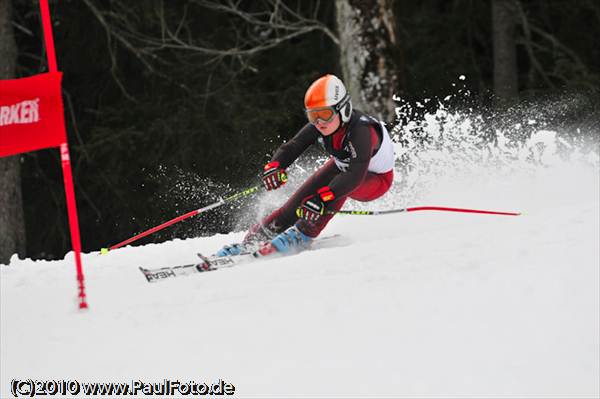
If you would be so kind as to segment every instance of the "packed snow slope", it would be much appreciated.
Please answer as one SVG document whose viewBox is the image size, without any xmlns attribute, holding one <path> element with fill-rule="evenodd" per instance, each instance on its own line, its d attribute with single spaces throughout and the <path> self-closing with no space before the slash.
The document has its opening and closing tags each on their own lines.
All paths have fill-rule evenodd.
<svg viewBox="0 0 600 399">
<path fill-rule="evenodd" d="M 71 379 L 102 382 L 161 381 L 165 378 L 211 382 L 223 379 L 233 384 L 238 397 L 549 397 L 590 398 L 599 396 L 599 312 L 600 175 L 597 156 L 592 150 L 574 157 L 543 158 L 534 145 L 527 148 L 534 161 L 513 157 L 501 167 L 452 160 L 456 173 L 439 173 L 446 165 L 416 177 L 409 174 L 388 197 L 368 205 L 372 210 L 400 206 L 435 205 L 524 212 L 517 217 L 435 212 L 419 212 L 381 216 L 337 216 L 323 235 L 341 234 L 329 247 L 290 256 L 149 284 L 137 267 L 151 268 L 195 262 L 198 250 L 209 255 L 225 244 L 242 239 L 243 232 L 119 249 L 103 256 L 93 253 L 83 255 L 89 310 L 76 310 L 76 285 L 72 253 L 62 261 L 12 260 L 9 266 L 1 266 L 1 398 L 10 397 L 11 379 Z M 431 158 L 449 160 L 449 153 L 431 152 Z M 269 193 L 261 198 L 268 203 L 281 194 Z M 401 189 L 410 190 L 415 195 L 402 197 Z M 357 208 L 360 204 L 349 202 L 345 208 Z"/>
</svg>

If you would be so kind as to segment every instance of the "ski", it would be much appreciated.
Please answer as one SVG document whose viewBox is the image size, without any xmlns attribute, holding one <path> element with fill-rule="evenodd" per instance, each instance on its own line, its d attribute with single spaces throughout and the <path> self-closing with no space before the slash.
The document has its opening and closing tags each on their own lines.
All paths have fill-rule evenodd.
<svg viewBox="0 0 600 399">
<path fill-rule="evenodd" d="M 254 261 L 259 258 L 266 256 L 274 257 L 278 255 L 276 252 L 266 255 L 261 254 L 258 250 L 253 252 L 236 255 L 220 257 L 215 256 L 207 257 L 199 253 L 200 261 L 196 263 L 189 264 L 171 267 L 164 267 L 156 269 L 147 269 L 139 266 L 139 268 L 146 278 L 149 283 L 156 282 L 176 277 L 205 272 L 212 271 Z"/>
<path fill-rule="evenodd" d="M 273 248 L 270 243 L 266 243 L 256 250 L 235 255 L 219 257 L 215 255 L 208 257 L 198 253 L 200 260 L 199 262 L 176 266 L 151 269 L 140 267 L 139 268 L 149 283 L 157 282 L 177 277 L 217 270 L 219 269 L 232 267 L 241 264 L 253 262 L 262 259 L 271 259 L 284 256 Z M 316 239 L 308 250 L 314 250 L 325 247 L 340 235 L 334 235 Z"/>
</svg>

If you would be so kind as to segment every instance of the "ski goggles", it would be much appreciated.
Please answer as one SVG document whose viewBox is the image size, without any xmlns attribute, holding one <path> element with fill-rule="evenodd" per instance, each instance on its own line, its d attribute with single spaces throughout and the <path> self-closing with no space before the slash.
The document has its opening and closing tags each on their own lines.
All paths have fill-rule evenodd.
<svg viewBox="0 0 600 399">
<path fill-rule="evenodd" d="M 319 120 L 325 123 L 331 122 L 336 114 L 337 112 L 334 107 L 320 107 L 322 108 L 309 109 L 305 110 L 308 120 L 311 124 L 316 124 Z"/>
</svg>

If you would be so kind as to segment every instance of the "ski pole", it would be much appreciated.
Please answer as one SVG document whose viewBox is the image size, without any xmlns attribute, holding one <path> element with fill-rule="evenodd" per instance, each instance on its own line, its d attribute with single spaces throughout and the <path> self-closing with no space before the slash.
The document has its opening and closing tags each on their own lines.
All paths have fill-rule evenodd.
<svg viewBox="0 0 600 399">
<path fill-rule="evenodd" d="M 257 185 L 218 201 L 214 203 L 196 210 L 192 211 L 161 224 L 134 236 L 110 247 L 101 249 L 101 254 L 107 253 L 111 250 L 116 249 L 133 242 L 181 221 L 191 217 L 215 208 L 244 197 L 248 196 L 257 192 L 263 186 Z"/>
<path fill-rule="evenodd" d="M 518 216 L 522 213 L 514 212 L 507 212 L 484 210 L 457 208 L 433 206 L 423 206 L 419 207 L 413 207 L 389 210 L 379 211 L 346 210 L 334 211 L 329 212 L 329 214 L 356 215 L 379 215 L 396 213 L 420 211 L 435 211 L 456 212 L 469 213 L 486 214 L 497 215 Z"/>
</svg>

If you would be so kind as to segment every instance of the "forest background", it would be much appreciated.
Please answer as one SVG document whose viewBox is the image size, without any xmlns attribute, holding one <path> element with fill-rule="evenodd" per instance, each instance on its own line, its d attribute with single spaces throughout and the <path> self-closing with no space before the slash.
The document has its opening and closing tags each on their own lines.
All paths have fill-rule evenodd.
<svg viewBox="0 0 600 399">
<path fill-rule="evenodd" d="M 435 109 L 441 102 L 429 100 L 453 98 L 447 106 L 476 109 L 490 119 L 490 142 L 494 143 L 494 118 L 525 112 L 533 106 L 546 109 L 553 124 L 573 132 L 600 133 L 600 3 L 596 0 L 349 0 L 314 1 L 150 0 L 63 0 L 50 2 L 59 68 L 64 74 L 64 100 L 84 252 L 113 244 L 164 221 L 255 184 L 262 166 L 281 142 L 292 137 L 305 122 L 303 96 L 308 84 L 325 73 L 335 73 L 347 83 L 355 107 L 383 119 L 392 129 Z M 0 263 L 6 263 L 13 253 L 33 258 L 58 259 L 71 249 L 58 150 L 45 150 L 0 159 Z M 38 3 L 32 0 L 0 0 L 0 79 L 24 77 L 47 71 Z M 226 208 L 179 224 L 139 242 L 143 243 L 230 231 L 238 225 Z M 398 129 L 394 139 L 403 142 Z"/>
</svg>

